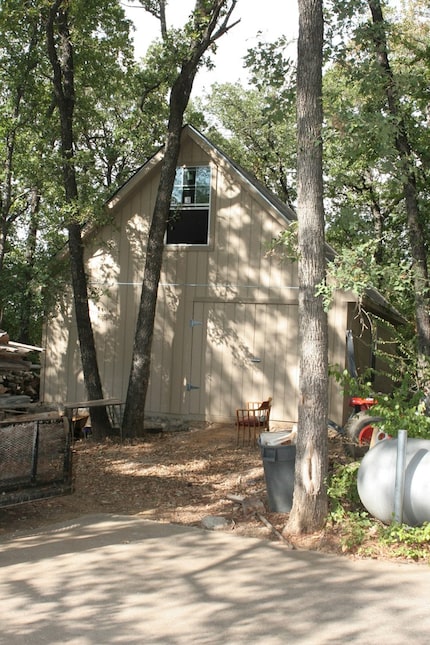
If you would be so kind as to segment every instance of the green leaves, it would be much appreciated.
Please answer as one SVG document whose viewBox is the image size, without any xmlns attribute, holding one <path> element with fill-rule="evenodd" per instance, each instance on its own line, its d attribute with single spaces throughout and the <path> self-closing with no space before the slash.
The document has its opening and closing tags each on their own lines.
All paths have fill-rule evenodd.
<svg viewBox="0 0 430 645">
<path fill-rule="evenodd" d="M 414 296 L 426 296 L 423 292 L 419 294 L 410 268 L 414 259 L 410 239 L 404 197 L 406 184 L 415 182 L 419 209 L 426 213 L 428 206 L 428 164 L 429 135 L 427 114 L 429 82 L 428 23 L 423 17 L 423 3 L 414 1 L 410 15 L 404 12 L 401 20 L 391 20 L 375 25 L 371 23 L 367 3 L 330 3 L 332 27 L 342 36 L 336 49 L 334 63 L 328 68 L 324 77 L 324 102 L 326 122 L 324 132 L 327 239 L 336 249 L 347 248 L 354 258 L 350 273 L 357 278 L 357 291 L 361 292 L 365 282 L 364 277 L 355 265 L 356 251 L 369 242 L 368 252 L 374 258 L 369 267 L 369 281 L 408 317 L 413 317 Z M 382 36 L 387 38 L 391 67 L 395 81 L 384 74 L 374 50 Z M 412 152 L 400 158 L 398 147 L 399 137 L 406 137 Z M 390 108 L 387 90 L 398 99 L 396 111 Z M 425 215 L 420 220 L 428 244 L 429 227 Z M 347 259 L 343 258 L 341 263 L 346 269 L 340 283 L 347 277 L 348 267 Z M 391 19 L 388 7 L 384 7 L 387 17 Z M 375 28 L 385 31 L 375 35 Z M 343 271 L 335 267 L 337 275 Z"/>
<path fill-rule="evenodd" d="M 298 223 L 295 221 L 290 224 L 288 228 L 280 233 L 277 237 L 273 239 L 268 253 L 271 255 L 275 255 L 279 257 L 282 262 L 286 261 L 295 262 L 299 259 L 298 244 Z"/>
<path fill-rule="evenodd" d="M 332 261 L 328 262 L 327 269 L 327 279 L 325 283 L 320 284 L 316 292 L 316 296 L 323 295 L 324 307 L 326 311 L 330 308 L 336 290 L 351 291 L 356 294 L 361 305 L 367 289 L 379 282 L 380 269 L 376 263 L 374 257 L 374 251 L 377 240 L 369 240 L 359 245 L 352 249 L 344 248 L 340 251 Z"/>
<path fill-rule="evenodd" d="M 422 526 L 416 527 L 411 527 L 404 524 L 393 523 L 387 527 L 381 525 L 379 529 L 379 541 L 384 545 L 388 546 L 392 554 L 400 558 L 406 558 L 414 560 L 430 561 L 430 523 L 426 522 Z"/>
<path fill-rule="evenodd" d="M 293 207 L 296 196 L 295 181 L 296 153 L 295 75 L 295 68 L 287 53 L 288 43 L 283 37 L 271 43 L 259 42 L 255 48 L 249 50 L 245 59 L 245 66 L 250 75 L 250 87 L 244 88 L 240 83 L 216 84 L 211 88 L 211 93 L 201 104 L 201 110 L 209 124 L 210 136 L 216 142 L 234 159 L 250 171 L 283 201 Z"/>
<path fill-rule="evenodd" d="M 31 213 L 30 195 L 35 191 L 40 199 L 36 248 L 31 270 L 34 283 L 51 284 L 47 273 L 48 261 L 64 244 L 64 226 L 76 219 L 83 223 L 100 217 L 101 205 L 107 194 L 126 179 L 153 151 L 154 142 L 160 141 L 160 132 L 164 124 L 163 113 L 154 108 L 154 112 L 143 115 L 138 106 L 138 71 L 129 34 L 130 25 L 118 0 L 77 0 L 68 4 L 71 41 L 73 45 L 75 90 L 74 131 L 74 152 L 79 199 L 65 208 L 61 176 L 62 164 L 58 113 L 52 99 L 51 70 L 46 56 L 45 27 L 46 11 L 54 4 L 47 0 L 32 0 L 27 2 L 4 0 L 0 5 L 0 216 L 4 239 L 0 238 L 0 249 L 6 252 L 4 270 L 10 279 L 5 278 L 0 296 L 5 320 L 12 330 L 20 326 L 20 295 L 16 291 L 16 280 L 11 277 L 25 274 L 28 261 L 25 251 Z M 54 294 L 54 289 L 35 288 L 27 296 L 32 299 L 34 321 L 39 320 L 45 296 Z M 32 328 L 40 333 L 40 325 L 35 323 Z M 0 252 L 0 269 L 3 258 Z"/>
</svg>

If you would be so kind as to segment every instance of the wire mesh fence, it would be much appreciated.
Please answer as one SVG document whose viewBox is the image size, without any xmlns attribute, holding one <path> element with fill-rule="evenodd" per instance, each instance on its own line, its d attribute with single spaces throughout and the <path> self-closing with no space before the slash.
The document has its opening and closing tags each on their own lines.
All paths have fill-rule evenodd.
<svg viewBox="0 0 430 645">
<path fill-rule="evenodd" d="M 39 421 L 16 423 L 0 428 L 0 506 L 7 506 L 45 497 L 65 494 L 72 491 L 72 465 L 71 436 L 69 427 L 66 421 L 61 420 Z"/>
</svg>

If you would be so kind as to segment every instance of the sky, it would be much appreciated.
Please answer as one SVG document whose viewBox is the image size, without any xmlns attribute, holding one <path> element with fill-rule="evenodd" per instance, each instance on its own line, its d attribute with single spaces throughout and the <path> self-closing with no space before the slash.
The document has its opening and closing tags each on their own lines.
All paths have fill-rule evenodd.
<svg viewBox="0 0 430 645">
<path fill-rule="evenodd" d="M 231 22 L 240 21 L 237 25 L 219 39 L 217 52 L 213 59 L 216 68 L 212 71 L 201 70 L 196 77 L 193 94 L 198 95 L 209 89 L 214 82 L 234 82 L 238 80 L 245 84 L 246 75 L 243 69 L 243 57 L 249 48 L 255 46 L 257 32 L 261 31 L 263 40 L 270 42 L 283 35 L 289 40 L 296 41 L 298 32 L 298 17 L 297 0 L 264 0 L 260 3 L 253 0 L 238 0 L 237 5 L 231 17 Z M 123 4 L 127 17 L 133 21 L 136 29 L 134 35 L 135 51 L 138 58 L 143 56 L 149 43 L 160 34 L 158 21 L 140 7 L 133 7 L 125 0 Z M 184 25 L 195 4 L 195 0 L 170 0 L 166 10 L 167 24 L 178 27 Z M 296 47 L 295 41 L 291 48 Z"/>
</svg>

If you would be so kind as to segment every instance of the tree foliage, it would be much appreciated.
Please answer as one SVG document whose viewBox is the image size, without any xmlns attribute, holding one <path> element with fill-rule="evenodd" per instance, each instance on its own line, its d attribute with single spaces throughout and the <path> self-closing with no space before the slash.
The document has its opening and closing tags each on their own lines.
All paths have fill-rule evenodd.
<svg viewBox="0 0 430 645">
<path fill-rule="evenodd" d="M 379 2 L 362 3 L 332 3 L 333 12 L 342 30 L 348 37 L 340 42 L 334 53 L 334 61 L 325 77 L 326 139 L 326 170 L 328 194 L 328 237 L 338 247 L 349 248 L 358 261 L 364 245 L 371 255 L 369 279 L 413 324 L 418 336 L 417 352 L 423 357 L 428 354 L 429 314 L 427 252 L 429 237 L 425 214 L 428 207 L 428 152 L 427 104 L 424 98 L 428 92 L 429 57 L 425 34 L 429 32 L 425 16 L 428 9 L 420 2 L 409 2 L 409 10 L 397 17 L 386 8 L 386 18 Z"/>
<path fill-rule="evenodd" d="M 267 43 L 260 40 L 256 46 L 249 50 L 244 60 L 244 66 L 249 74 L 249 87 L 245 88 L 239 83 L 214 84 L 206 98 L 197 104 L 204 115 L 209 136 L 236 161 L 249 171 L 284 202 L 292 206 L 296 198 L 295 174 L 296 162 L 295 75 L 295 64 L 287 53 L 289 43 L 282 37 L 273 42 Z"/>
<path fill-rule="evenodd" d="M 135 62 L 129 33 L 130 26 L 118 1 L 88 2 L 76 0 L 68 5 L 74 67 L 73 157 L 76 170 L 77 200 L 66 204 L 59 174 L 61 165 L 60 144 L 61 131 L 50 82 L 52 76 L 45 50 L 44 14 L 52 3 L 33 0 L 25 3 L 14 0 L 6 0 L 0 4 L 0 202 L 0 300 L 2 323 L 14 338 L 35 344 L 41 344 L 41 321 L 53 305 L 62 280 L 68 278 L 53 259 L 66 242 L 66 228 L 71 218 L 77 217 L 78 227 L 89 221 L 102 221 L 105 216 L 102 206 L 106 197 L 148 158 L 160 143 L 168 112 L 159 109 L 160 101 L 153 103 L 153 111 L 141 112 L 138 99 L 141 77 L 141 67 Z M 32 245 L 35 252 L 27 253 Z"/>
</svg>

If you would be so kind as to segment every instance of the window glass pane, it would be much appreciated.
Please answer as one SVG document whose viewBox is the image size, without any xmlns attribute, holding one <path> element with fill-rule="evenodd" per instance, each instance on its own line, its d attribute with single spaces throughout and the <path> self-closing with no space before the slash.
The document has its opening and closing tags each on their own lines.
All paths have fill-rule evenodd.
<svg viewBox="0 0 430 645">
<path fill-rule="evenodd" d="M 209 204 L 210 190 L 210 180 L 211 174 L 210 167 L 207 166 L 203 167 L 179 167 L 176 171 L 174 185 L 172 193 L 172 204 L 182 204 L 190 207 L 201 204 Z"/>
<path fill-rule="evenodd" d="M 210 187 L 210 167 L 206 166 L 207 167 L 200 167 L 196 169 L 196 203 L 209 203 Z"/>
<path fill-rule="evenodd" d="M 209 191 L 207 186 L 196 186 L 195 195 L 195 203 L 198 204 L 208 204 L 209 202 Z"/>
<path fill-rule="evenodd" d="M 175 188 L 176 186 L 181 187 L 183 183 L 183 170 L 181 167 L 177 167 L 176 170 L 174 184 Z"/>
<path fill-rule="evenodd" d="M 196 169 L 194 168 L 185 168 L 184 171 L 184 186 L 191 186 L 189 187 L 195 186 L 196 180 Z"/>
<path fill-rule="evenodd" d="M 208 166 L 201 166 L 203 167 L 198 167 L 196 170 L 196 183 L 201 185 L 205 185 L 209 187 L 210 183 L 210 167 Z"/>
<path fill-rule="evenodd" d="M 183 200 L 182 200 L 184 205 L 193 205 L 195 202 L 195 188 L 194 184 L 189 186 L 184 186 L 183 191 Z"/>
<path fill-rule="evenodd" d="M 179 209 L 181 210 L 171 211 L 171 218 L 168 224 L 166 244 L 189 244 L 206 245 L 208 242 L 208 209 Z"/>
<path fill-rule="evenodd" d="M 166 244 L 185 244 L 208 245 L 210 187 L 211 181 L 211 171 L 209 166 L 203 167 L 177 167 L 172 193 L 170 217 L 167 229 Z"/>
<path fill-rule="evenodd" d="M 182 203 L 182 186 L 174 186 L 172 193 L 172 197 L 171 200 L 172 204 L 178 204 Z"/>
</svg>

